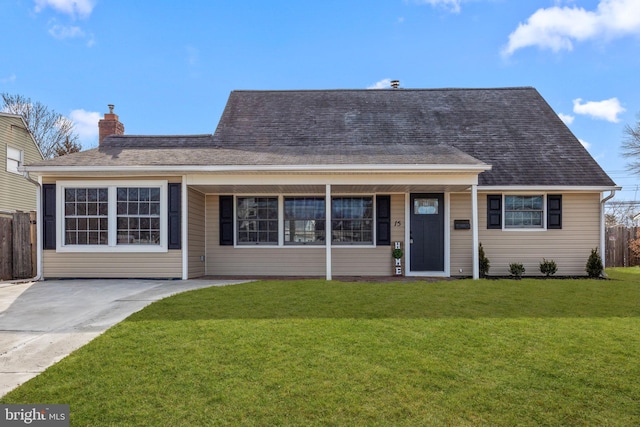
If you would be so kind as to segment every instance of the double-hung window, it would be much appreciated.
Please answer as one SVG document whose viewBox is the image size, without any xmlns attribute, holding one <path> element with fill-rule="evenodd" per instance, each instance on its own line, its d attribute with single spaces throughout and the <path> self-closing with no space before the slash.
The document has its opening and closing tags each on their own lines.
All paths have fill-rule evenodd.
<svg viewBox="0 0 640 427">
<path fill-rule="evenodd" d="M 543 221 L 544 215 L 543 195 L 505 195 L 504 200 L 505 206 L 504 210 L 505 214 L 505 228 L 542 228 L 544 225 Z"/>
<path fill-rule="evenodd" d="M 325 201 L 324 197 L 284 197 L 284 240 L 285 244 L 324 244 L 326 231 L 325 228 Z"/>
<path fill-rule="evenodd" d="M 156 245 L 160 243 L 160 188 L 156 187 L 117 187 L 117 244 L 151 244 Z"/>
<path fill-rule="evenodd" d="M 64 245 L 108 245 L 108 188 L 85 188 L 87 187 L 75 188 L 71 187 L 64 190 Z"/>
<path fill-rule="evenodd" d="M 332 215 L 332 242 L 335 244 L 358 244 L 371 245 L 374 241 L 374 208 L 373 197 L 369 196 L 363 197 L 333 197 L 331 209 Z"/>
<path fill-rule="evenodd" d="M 144 181 L 136 183 L 104 182 L 84 183 L 68 181 L 57 183 L 59 214 L 57 238 L 57 249 L 61 251 L 102 251 L 127 252 L 148 251 L 152 252 L 167 251 L 167 183 L 163 181 Z"/>
<path fill-rule="evenodd" d="M 17 149 L 7 145 L 6 160 L 7 158 L 6 169 L 7 171 L 12 173 L 19 174 L 18 168 L 23 164 L 23 158 L 24 154 L 22 150 Z"/>
<path fill-rule="evenodd" d="M 279 233 L 278 220 L 278 197 L 238 197 L 236 209 L 237 233 L 237 243 L 241 245 L 278 245 L 278 237 Z"/>
</svg>

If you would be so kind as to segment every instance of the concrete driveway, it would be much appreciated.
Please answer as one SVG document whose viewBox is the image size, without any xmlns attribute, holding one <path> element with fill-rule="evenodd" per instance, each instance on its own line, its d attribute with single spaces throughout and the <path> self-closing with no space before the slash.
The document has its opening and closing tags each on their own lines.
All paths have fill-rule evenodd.
<svg viewBox="0 0 640 427">
<path fill-rule="evenodd" d="M 213 286 L 220 286 L 241 283 L 246 281 L 200 280 L 172 281 L 132 280 L 55 280 L 32 283 L 4 285 L 0 283 L 0 397 L 35 376 L 133 313 L 153 302 L 184 291 Z"/>
</svg>

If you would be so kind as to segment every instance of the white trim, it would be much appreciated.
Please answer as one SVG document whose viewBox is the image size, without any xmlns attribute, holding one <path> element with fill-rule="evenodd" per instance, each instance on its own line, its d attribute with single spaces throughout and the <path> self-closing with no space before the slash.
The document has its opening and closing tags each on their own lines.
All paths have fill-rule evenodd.
<svg viewBox="0 0 640 427">
<path fill-rule="evenodd" d="M 189 277 L 189 269 L 188 246 L 188 190 L 186 182 L 186 176 L 183 176 L 181 183 L 181 233 L 182 266 L 182 280 L 187 280 Z"/>
<path fill-rule="evenodd" d="M 37 246 L 36 249 L 37 277 L 42 278 L 43 270 L 43 224 L 42 193 L 42 178 L 38 176 L 38 184 L 36 198 L 36 242 Z"/>
<path fill-rule="evenodd" d="M 412 246 L 410 237 L 411 235 L 411 193 L 405 193 L 405 253 L 405 276 L 418 277 L 450 277 L 450 205 L 450 192 L 440 192 L 434 191 L 433 194 L 443 194 L 444 206 L 444 243 L 443 247 L 444 255 L 444 267 L 443 271 L 411 271 L 411 250 Z M 419 191 L 414 194 L 424 194 Z"/>
<path fill-rule="evenodd" d="M 564 193 L 571 192 L 583 192 L 588 191 L 597 192 L 619 190 L 623 187 L 615 186 L 478 186 L 478 192 L 500 192 L 502 193 L 515 191 L 536 192 L 560 192 Z"/>
<path fill-rule="evenodd" d="M 450 195 L 447 191 L 444 194 L 444 234 L 444 272 L 447 276 L 451 276 L 450 267 L 450 234 L 451 230 L 450 221 Z"/>
<path fill-rule="evenodd" d="M 56 252 L 88 252 L 97 253 L 101 252 L 108 253 L 152 253 L 167 252 L 168 232 L 167 194 L 168 180 L 148 180 L 110 181 L 106 180 L 96 181 L 66 180 L 56 182 Z M 64 191 L 66 187 L 73 188 L 107 188 L 109 193 L 108 198 L 108 215 L 109 229 L 107 245 L 64 245 Z M 116 187 L 160 187 L 160 245 L 118 245 L 116 241 L 117 237 L 117 215 Z"/>
<path fill-rule="evenodd" d="M 331 184 L 326 184 L 325 189 L 325 242 L 326 264 L 326 280 L 331 282 L 332 278 L 332 223 L 331 219 L 332 217 L 332 205 Z"/>
<path fill-rule="evenodd" d="M 478 210 L 477 187 L 476 185 L 473 185 L 471 189 L 472 207 L 472 275 L 473 279 L 479 279 L 479 260 L 478 255 L 479 239 L 478 216 Z"/>
<path fill-rule="evenodd" d="M 352 172 L 370 173 L 371 171 L 392 173 L 412 171 L 421 172 L 429 171 L 442 172 L 471 172 L 480 173 L 491 169 L 490 165 L 483 164 L 475 165 L 447 164 L 426 164 L 422 165 L 410 164 L 327 164 L 325 165 L 203 165 L 192 165 L 188 166 L 180 165 L 173 166 L 169 165 L 159 166 L 65 166 L 26 166 L 25 170 L 32 173 L 43 172 L 49 172 L 62 174 L 72 172 L 151 172 L 172 172 L 182 174 L 189 172 L 236 172 L 277 171 L 298 171 L 303 172 L 314 171 L 341 172 L 347 171 Z"/>
</svg>

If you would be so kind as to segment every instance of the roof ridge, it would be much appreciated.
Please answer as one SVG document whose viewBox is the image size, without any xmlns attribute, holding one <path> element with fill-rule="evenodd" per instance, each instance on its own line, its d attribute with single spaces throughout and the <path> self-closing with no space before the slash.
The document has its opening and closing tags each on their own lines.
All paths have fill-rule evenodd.
<svg viewBox="0 0 640 427">
<path fill-rule="evenodd" d="M 361 88 L 340 89 L 336 88 L 332 89 L 253 89 L 240 89 L 232 90 L 232 93 L 239 92 L 252 92 L 265 93 L 269 92 L 278 93 L 293 93 L 297 92 L 301 93 L 324 92 L 370 92 L 385 91 L 396 92 L 419 91 L 483 91 L 522 90 L 537 90 L 532 86 L 514 86 L 512 87 L 480 87 L 470 88 L 458 87 L 436 88 L 405 88 L 401 87 L 396 89 L 392 88 L 373 89 Z"/>
<path fill-rule="evenodd" d="M 158 138 L 156 137 L 165 138 L 174 138 L 178 137 L 183 138 L 209 137 L 213 137 L 213 134 L 174 134 L 170 135 L 164 134 L 152 134 L 154 135 L 148 134 L 147 135 L 141 134 L 131 134 L 117 135 L 113 134 L 115 135 L 110 135 L 105 138 Z"/>
</svg>

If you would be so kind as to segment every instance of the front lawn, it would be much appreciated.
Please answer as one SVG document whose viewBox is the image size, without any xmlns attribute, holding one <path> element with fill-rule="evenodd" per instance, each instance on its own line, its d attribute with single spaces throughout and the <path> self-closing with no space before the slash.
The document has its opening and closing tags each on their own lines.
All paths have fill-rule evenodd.
<svg viewBox="0 0 640 427">
<path fill-rule="evenodd" d="M 265 281 L 189 292 L 155 303 L 125 321 L 0 400 L 4 403 L 70 403 L 72 426 L 193 426 L 216 425 L 271 426 L 279 425 L 358 426 L 527 426 L 628 426 L 640 424 L 640 269 L 610 270 L 611 280 L 498 280 L 395 283 L 346 283 L 315 280 L 293 281 Z"/>
</svg>

